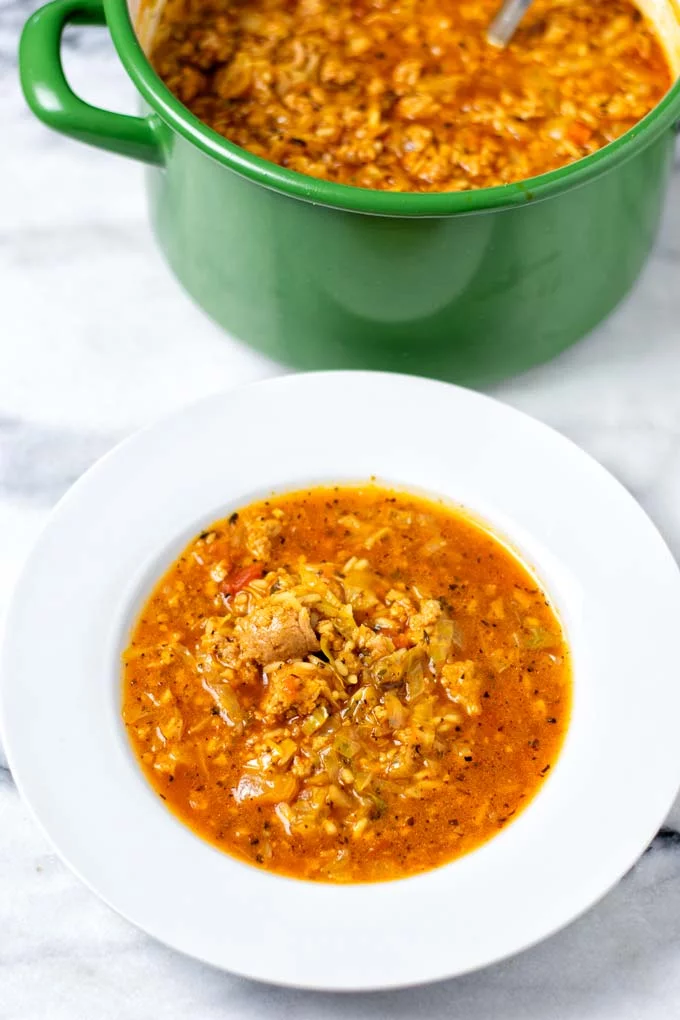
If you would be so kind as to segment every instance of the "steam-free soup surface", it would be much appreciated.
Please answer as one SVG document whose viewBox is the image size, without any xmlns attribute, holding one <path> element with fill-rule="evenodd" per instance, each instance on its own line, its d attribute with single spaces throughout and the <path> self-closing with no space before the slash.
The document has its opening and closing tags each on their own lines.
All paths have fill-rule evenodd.
<svg viewBox="0 0 680 1020">
<path fill-rule="evenodd" d="M 124 656 L 123 714 L 132 745 L 148 780 L 167 806 L 201 837 L 257 867 L 305 879 L 351 882 L 391 879 L 427 870 L 471 851 L 509 824 L 535 794 L 555 763 L 568 722 L 571 678 L 568 652 L 558 617 L 533 576 L 497 538 L 462 512 L 411 495 L 370 485 L 362 488 L 324 488 L 284 495 L 242 509 L 203 531 L 163 576 L 143 609 Z"/>
<path fill-rule="evenodd" d="M 392 191 L 456 191 L 504 184 L 541 174 L 590 154 L 627 131 L 651 110 L 669 88 L 672 78 L 659 38 L 631 0 L 534 0 L 509 46 L 502 51 L 489 44 L 485 34 L 501 0 L 167 0 L 151 55 L 153 65 L 171 90 L 202 120 L 234 143 L 284 167 L 330 181 Z"/>
</svg>

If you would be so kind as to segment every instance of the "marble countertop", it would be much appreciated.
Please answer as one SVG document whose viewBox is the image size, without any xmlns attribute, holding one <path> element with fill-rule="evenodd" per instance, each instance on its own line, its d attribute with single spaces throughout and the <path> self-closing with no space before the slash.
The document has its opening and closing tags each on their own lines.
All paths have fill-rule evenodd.
<svg viewBox="0 0 680 1020">
<path fill-rule="evenodd" d="M 22 0 L 0 2 L 0 592 L 0 615 L 35 534 L 56 500 L 91 462 L 132 430 L 196 397 L 284 370 L 219 332 L 178 288 L 155 247 L 146 220 L 140 167 L 49 133 L 28 112 L 18 92 L 14 54 L 19 28 L 32 6 Z M 463 979 L 396 993 L 349 996 L 313 994 L 256 985 L 190 961 L 148 939 L 108 909 L 60 863 L 19 798 L 7 768 L 0 768 L 0 1020 L 143 1020 L 147 1017 L 258 1020 L 269 1016 L 302 1020 L 376 1020 L 425 1016 L 433 1020 L 670 1020 L 680 1016 L 680 803 L 639 864 L 596 908 L 563 932 L 518 958 Z M 636 495 L 680 556 L 680 172 L 675 172 L 660 241 L 631 298 L 596 333 L 551 364 L 496 388 L 494 394 L 563 431 L 599 459 Z M 110 108 L 133 110 L 134 97 L 103 30 L 68 32 L 65 43 L 69 78 L 85 98 Z"/>
</svg>

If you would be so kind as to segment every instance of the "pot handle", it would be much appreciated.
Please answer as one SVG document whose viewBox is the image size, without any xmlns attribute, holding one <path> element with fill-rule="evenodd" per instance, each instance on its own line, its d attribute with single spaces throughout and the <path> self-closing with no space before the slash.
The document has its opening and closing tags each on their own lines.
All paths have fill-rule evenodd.
<svg viewBox="0 0 680 1020">
<path fill-rule="evenodd" d="M 101 0 L 54 0 L 33 14 L 26 23 L 20 40 L 19 61 L 21 85 L 28 104 L 37 117 L 51 128 L 89 144 L 155 165 L 162 165 L 164 161 L 160 135 L 160 121 L 155 116 L 137 117 L 107 111 L 84 102 L 72 91 L 64 75 L 60 54 L 61 36 L 67 23 L 106 26 L 106 18 Z"/>
</svg>

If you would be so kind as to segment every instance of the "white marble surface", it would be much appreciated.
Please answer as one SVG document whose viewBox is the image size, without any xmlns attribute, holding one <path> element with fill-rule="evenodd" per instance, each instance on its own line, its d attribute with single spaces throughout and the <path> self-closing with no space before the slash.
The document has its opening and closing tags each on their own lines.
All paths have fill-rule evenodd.
<svg viewBox="0 0 680 1020">
<path fill-rule="evenodd" d="M 14 53 L 19 26 L 30 9 L 24 2 L 1 0 L 0 23 L 0 614 L 36 531 L 59 495 L 95 458 L 132 429 L 203 394 L 282 371 L 216 330 L 177 287 L 155 248 L 146 222 L 140 170 L 136 165 L 50 134 L 26 111 L 16 85 Z M 680 1011 L 680 805 L 639 865 L 598 907 L 561 934 L 510 962 L 456 981 L 397 993 L 343 997 L 288 991 L 251 984 L 185 959 L 143 936 L 96 899 L 62 865 L 23 806 L 6 769 L 0 772 L 0 1020 L 144 1020 L 148 1018 L 345 1020 L 419 1017 L 481 1020 L 673 1020 Z M 675 176 L 659 244 L 633 295 L 602 329 L 552 364 L 497 388 L 497 395 L 562 430 L 601 460 L 636 494 L 680 556 L 680 172 Z M 103 31 L 89 28 L 67 38 L 67 65 L 72 81 L 87 98 L 110 107 L 133 109 L 133 96 Z"/>
</svg>

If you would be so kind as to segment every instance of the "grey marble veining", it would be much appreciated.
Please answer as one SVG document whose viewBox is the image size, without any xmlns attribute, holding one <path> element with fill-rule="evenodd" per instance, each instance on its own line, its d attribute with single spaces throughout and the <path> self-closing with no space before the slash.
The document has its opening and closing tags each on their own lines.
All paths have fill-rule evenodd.
<svg viewBox="0 0 680 1020">
<path fill-rule="evenodd" d="M 9 69 L 17 67 L 17 43 L 21 27 L 32 12 L 39 5 L 29 0 L 0 0 L 0 69 L 4 74 Z M 92 34 L 80 27 L 75 27 L 69 30 L 64 42 L 65 49 L 80 49 L 84 47 L 91 53 L 97 51 L 104 52 L 108 47 L 107 39 L 102 35 Z"/>
<path fill-rule="evenodd" d="M 59 428 L 49 428 L 14 418 L 0 418 L 0 499 L 19 501 L 25 500 L 50 509 L 84 471 L 113 446 L 119 437 Z"/>
<path fill-rule="evenodd" d="M 16 82 L 15 54 L 19 27 L 34 5 L 24 0 L 0 0 L 0 615 L 7 605 L 15 578 L 51 506 L 88 465 L 130 430 L 205 394 L 283 370 L 220 333 L 179 290 L 153 244 L 146 220 L 140 167 L 50 134 L 26 110 Z M 596 908 L 554 938 L 506 963 L 458 980 L 397 993 L 351 996 L 309 994 L 256 985 L 187 960 L 144 936 L 98 901 L 59 861 L 22 803 L 0 756 L 0 1020 L 144 1020 L 148 1018 L 347 1020 L 430 1017 L 434 1020 L 673 1020 L 680 1012 L 680 804 L 636 867 Z M 563 431 L 606 465 L 640 500 L 680 557 L 680 174 L 675 173 L 661 236 L 649 265 L 629 299 L 598 331 L 554 362 L 495 389 L 497 395 Z M 65 59 L 70 80 L 86 99 L 105 107 L 133 111 L 135 98 L 103 29 L 81 28 L 65 34 Z"/>
</svg>

